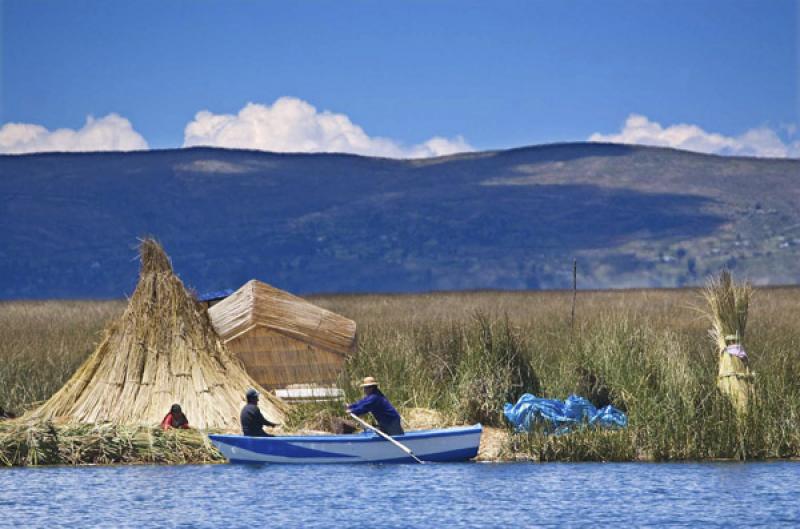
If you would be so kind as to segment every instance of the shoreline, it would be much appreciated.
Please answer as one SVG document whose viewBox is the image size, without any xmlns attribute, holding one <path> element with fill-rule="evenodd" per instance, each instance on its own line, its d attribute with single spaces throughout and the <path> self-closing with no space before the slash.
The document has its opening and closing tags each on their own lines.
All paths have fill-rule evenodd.
<svg viewBox="0 0 800 529">
<path fill-rule="evenodd" d="M 479 461 L 705 461 L 792 460 L 800 455 L 800 430 L 792 417 L 798 416 L 797 383 L 800 334 L 796 290 L 758 289 L 749 319 L 747 345 L 752 370 L 758 373 L 748 414 L 742 418 L 717 387 L 718 350 L 708 338 L 708 323 L 687 307 L 699 302 L 694 292 L 674 291 L 580 293 L 574 329 L 569 321 L 570 301 L 567 296 L 530 293 L 414 297 L 372 296 L 318 299 L 321 306 L 359 322 L 359 348 L 346 358 L 338 383 L 349 403 L 361 397 L 358 381 L 369 375 L 377 378 L 403 418 L 407 431 L 481 422 L 486 428 Z M 122 304 L 77 303 L 9 304 L 0 316 L 0 357 L 6 360 L 0 369 L 0 408 L 21 414 L 55 394 L 95 348 L 107 323 L 117 317 Z M 176 454 L 176 442 L 160 433 L 137 436 L 125 429 L 119 437 L 107 432 L 88 433 L 97 439 L 87 448 L 70 432 L 53 446 L 46 431 L 37 433 L 43 443 L 30 458 L 21 452 L 27 445 L 24 431 L 5 449 L 2 437 L 15 421 L 0 422 L 0 464 L 126 462 L 206 462 L 214 456 L 188 447 Z M 629 428 L 616 432 L 577 431 L 564 436 L 507 436 L 502 411 L 505 402 L 515 402 L 523 392 L 558 400 L 575 393 L 597 404 L 610 403 L 629 414 Z M 340 403 L 293 404 L 282 429 L 271 432 L 331 431 L 330 419 L 344 417 Z M 189 419 L 203 411 L 189 409 Z"/>
<path fill-rule="evenodd" d="M 130 427 L 107 424 L 94 425 L 56 424 L 52 422 L 22 423 L 17 420 L 0 421 L 0 467 L 12 468 L 69 466 L 73 467 L 108 466 L 227 464 L 225 459 L 210 442 L 207 437 L 208 432 L 197 430 L 162 430 L 158 427 Z M 594 431 L 573 433 L 560 436 L 537 434 L 514 434 L 507 429 L 489 426 L 484 428 L 478 455 L 472 461 L 478 463 L 578 463 L 583 462 L 648 463 L 736 463 L 778 461 L 800 461 L 798 456 L 751 458 L 654 458 L 641 453 L 632 458 L 606 457 L 597 451 L 590 458 L 580 451 L 560 452 L 560 456 L 529 451 L 530 441 L 549 443 L 574 442 L 574 436 L 588 438 L 598 434 L 608 436 L 610 432 Z M 623 437 L 630 432 L 615 431 L 610 434 Z M 285 432 L 290 435 L 296 432 Z"/>
</svg>

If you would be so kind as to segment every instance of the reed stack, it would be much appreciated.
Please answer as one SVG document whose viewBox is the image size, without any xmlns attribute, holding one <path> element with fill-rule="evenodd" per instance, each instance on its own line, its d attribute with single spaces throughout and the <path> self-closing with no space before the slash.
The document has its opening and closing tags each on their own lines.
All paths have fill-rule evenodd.
<svg viewBox="0 0 800 529">
<path fill-rule="evenodd" d="M 750 301 L 752 296 L 752 286 L 747 282 L 735 283 L 730 271 L 724 269 L 718 277 L 710 279 L 703 292 L 708 308 L 708 315 L 711 325 L 709 333 L 719 352 L 719 366 L 717 378 L 717 386 L 722 393 L 727 396 L 740 416 L 746 413 L 753 393 L 753 375 L 750 370 L 748 358 L 744 348 L 744 342 Z"/>
<path fill-rule="evenodd" d="M 174 402 L 181 405 L 192 427 L 202 429 L 238 430 L 238 416 L 244 401 L 244 392 L 251 387 L 259 389 L 263 395 L 261 406 L 265 416 L 274 422 L 281 422 L 286 409 L 282 402 L 262 389 L 247 373 L 240 360 L 226 349 L 214 331 L 207 314 L 190 295 L 174 272 L 169 258 L 156 240 L 144 239 L 140 246 L 141 268 L 139 282 L 123 314 L 106 328 L 103 339 L 95 350 L 65 385 L 43 404 L 21 419 L 30 421 L 57 419 L 63 422 L 153 426 L 159 424 Z"/>
</svg>

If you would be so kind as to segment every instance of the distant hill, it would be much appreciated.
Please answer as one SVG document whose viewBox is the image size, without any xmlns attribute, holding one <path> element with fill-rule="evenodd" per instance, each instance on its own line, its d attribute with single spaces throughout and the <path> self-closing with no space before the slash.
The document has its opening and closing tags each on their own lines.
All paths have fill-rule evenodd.
<svg viewBox="0 0 800 529">
<path fill-rule="evenodd" d="M 185 283 L 201 292 L 239 286 L 253 277 L 299 293 L 415 291 L 463 289 L 536 289 L 569 287 L 573 256 L 578 259 L 581 288 L 690 285 L 702 282 L 706 274 L 725 265 L 761 284 L 800 283 L 800 160 L 721 157 L 659 148 L 591 143 L 572 143 L 473 153 L 433 159 L 404 161 L 337 154 L 285 154 L 205 148 L 139 152 L 45 154 L 0 156 L 0 298 L 120 297 L 132 290 L 137 270 L 134 247 L 138 236 L 153 234 L 163 243 Z"/>
</svg>

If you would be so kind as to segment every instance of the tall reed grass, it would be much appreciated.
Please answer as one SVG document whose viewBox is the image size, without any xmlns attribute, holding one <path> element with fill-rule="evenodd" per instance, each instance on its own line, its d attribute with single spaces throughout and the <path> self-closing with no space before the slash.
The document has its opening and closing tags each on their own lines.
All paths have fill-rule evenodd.
<svg viewBox="0 0 800 529">
<path fill-rule="evenodd" d="M 382 327 L 366 330 L 362 336 L 357 353 L 348 358 L 341 385 L 347 389 L 348 396 L 356 399 L 361 388 L 351 383 L 368 375 L 377 377 L 383 387 L 391 389 L 393 399 L 404 407 L 417 407 L 438 409 L 447 412 L 454 422 L 480 422 L 491 425 L 502 425 L 502 404 L 526 392 L 539 393 L 540 386 L 531 362 L 532 354 L 519 329 L 506 317 L 491 318 L 486 314 L 477 311 L 464 320 L 415 324 L 390 329 Z"/>
<path fill-rule="evenodd" d="M 125 304 L 121 301 L 59 301 L 33 302 L 0 302 L 0 409 L 19 413 L 36 402 L 45 400 L 57 391 L 91 353 L 100 340 L 103 327 L 124 310 Z"/>
<path fill-rule="evenodd" d="M 328 298 L 323 302 L 361 323 L 359 353 L 348 362 L 344 380 L 352 382 L 367 374 L 382 378 L 386 393 L 404 405 L 441 409 L 451 421 L 502 425 L 502 401 L 514 401 L 524 390 L 559 400 L 574 392 L 597 399 L 603 398 L 628 412 L 630 427 L 624 432 L 585 431 L 563 436 L 548 436 L 541 433 L 513 437 L 511 450 L 516 456 L 544 460 L 617 460 L 624 459 L 673 460 L 720 458 L 752 459 L 800 456 L 800 289 L 790 288 L 759 289 L 750 310 L 748 350 L 756 377 L 755 396 L 745 420 L 737 422 L 735 409 L 716 387 L 718 351 L 708 337 L 708 320 L 701 313 L 706 303 L 699 290 L 644 290 L 579 293 L 575 327 L 570 326 L 570 293 L 463 293 L 389 297 L 381 296 Z"/>
<path fill-rule="evenodd" d="M 716 388 L 718 351 L 708 337 L 708 322 L 696 309 L 705 305 L 700 290 L 641 290 L 579 293 L 574 327 L 570 325 L 571 292 L 518 293 L 493 292 L 315 297 L 313 301 L 356 320 L 359 325 L 359 349 L 346 363 L 341 382 L 350 401 L 360 396 L 359 379 L 368 375 L 378 378 L 385 393 L 401 408 L 418 407 L 438 409 L 447 424 L 479 421 L 489 425 L 503 426 L 502 404 L 526 392 L 560 399 L 575 391 L 588 397 L 605 398 L 629 413 L 629 428 L 618 433 L 588 430 L 561 436 L 534 434 L 512 436 L 507 451 L 516 457 L 543 460 L 587 460 L 750 458 L 799 457 L 800 451 L 800 288 L 757 289 L 748 313 L 748 352 L 755 377 L 754 395 L 747 416 L 738 422 L 731 404 Z M 117 302 L 0 303 L 0 407 L 19 412 L 56 391 L 92 349 L 105 322 L 124 308 Z M 329 413 L 343 413 L 340 405 Z"/>
</svg>

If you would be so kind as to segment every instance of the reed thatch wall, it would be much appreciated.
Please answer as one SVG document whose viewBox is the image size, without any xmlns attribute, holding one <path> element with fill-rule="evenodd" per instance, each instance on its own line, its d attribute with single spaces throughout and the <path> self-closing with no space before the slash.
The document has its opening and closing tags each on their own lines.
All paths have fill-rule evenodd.
<svg viewBox="0 0 800 529">
<path fill-rule="evenodd" d="M 237 354 L 246 366 L 249 374 L 263 386 L 268 389 L 281 388 L 291 384 L 306 383 L 314 383 L 322 385 L 330 385 L 335 383 L 343 364 L 344 358 L 342 354 L 320 349 L 301 341 L 286 336 L 265 327 L 256 327 L 247 332 L 243 333 L 226 343 L 226 347 Z"/>
<path fill-rule="evenodd" d="M 293 384 L 330 384 L 335 382 L 347 354 L 356 349 L 356 322 L 317 306 L 289 293 L 253 279 L 226 299 L 210 308 L 208 312 L 215 329 L 230 350 L 239 356 L 252 376 L 266 388 L 284 387 Z"/>
<path fill-rule="evenodd" d="M 244 392 L 250 387 L 259 388 L 255 380 L 248 375 L 240 360 L 226 349 L 215 333 L 205 312 L 201 311 L 173 271 L 169 258 L 155 241 L 148 239 L 141 243 L 141 268 L 139 282 L 123 315 L 106 329 L 104 337 L 97 349 L 58 392 L 29 416 L 35 419 L 58 419 L 87 423 L 109 422 L 117 424 L 144 425 L 158 424 L 174 402 L 180 404 L 193 427 L 238 430 L 240 410 L 244 403 Z M 264 414 L 275 422 L 281 422 L 286 408 L 278 398 L 265 393 L 261 405 Z"/>
</svg>

